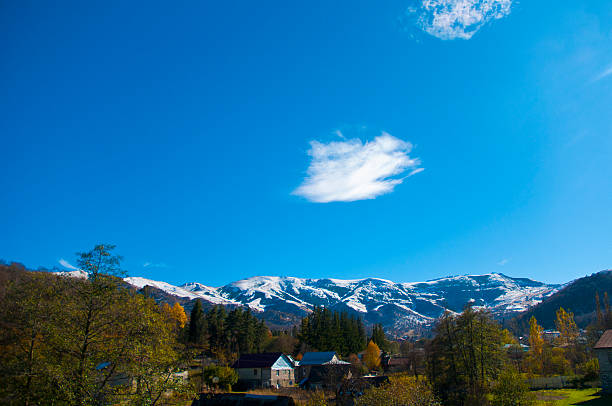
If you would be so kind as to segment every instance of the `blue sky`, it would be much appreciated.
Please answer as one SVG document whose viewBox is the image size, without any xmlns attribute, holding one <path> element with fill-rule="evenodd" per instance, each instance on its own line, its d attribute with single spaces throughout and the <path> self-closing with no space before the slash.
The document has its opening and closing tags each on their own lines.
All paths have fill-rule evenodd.
<svg viewBox="0 0 612 406">
<path fill-rule="evenodd" d="M 28 1 L 4 2 L 0 7 L 0 148 L 1 152 L 0 258 L 34 267 L 74 263 L 74 254 L 99 242 L 116 243 L 129 274 L 178 283 L 197 281 L 213 286 L 255 275 L 351 278 L 380 277 L 397 281 L 416 281 L 456 274 L 497 272 L 559 283 L 612 266 L 612 2 L 577 2 L 489 0 L 435 0 L 426 4 L 417 0 L 380 2 L 357 1 L 269 2 L 188 2 L 170 6 L 165 2 L 63 2 L 59 5 Z"/>
</svg>

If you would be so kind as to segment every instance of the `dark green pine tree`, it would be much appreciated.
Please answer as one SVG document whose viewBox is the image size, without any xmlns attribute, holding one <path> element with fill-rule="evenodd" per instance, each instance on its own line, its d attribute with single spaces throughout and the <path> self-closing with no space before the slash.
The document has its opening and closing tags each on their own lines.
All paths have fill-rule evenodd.
<svg viewBox="0 0 612 406">
<path fill-rule="evenodd" d="M 383 328 L 381 324 L 375 324 L 373 328 L 372 335 L 370 339 L 372 341 L 383 351 L 387 351 L 388 349 L 388 342 L 387 342 Z"/>
<path fill-rule="evenodd" d="M 214 306 L 206 315 L 206 320 L 208 329 L 210 348 L 212 352 L 221 352 L 226 349 L 227 349 L 229 340 L 227 336 L 227 332 L 225 327 L 227 314 L 223 306 Z"/>
<path fill-rule="evenodd" d="M 367 340 L 366 331 L 363 323 L 360 318 L 359 320 L 358 318 L 358 335 L 359 345 L 361 349 L 358 351 L 360 351 L 366 348 L 367 342 L 366 338 Z"/>
<path fill-rule="evenodd" d="M 255 324 L 256 330 L 255 328 L 256 334 L 256 339 L 254 343 L 254 350 L 258 353 L 262 352 L 265 340 L 269 331 L 263 320 L 258 321 L 254 316 L 251 316 Z"/>
<path fill-rule="evenodd" d="M 197 344 L 203 344 L 205 337 L 205 332 L 206 328 L 204 315 L 201 302 L 198 298 L 195 304 L 191 311 L 187 337 L 190 343 Z"/>
<path fill-rule="evenodd" d="M 310 315 L 302 319 L 300 330 L 297 334 L 300 343 L 299 348 L 306 348 L 319 351 L 335 351 L 344 356 L 362 351 L 365 347 L 366 338 L 365 329 L 360 318 L 350 317 L 347 312 L 339 312 L 320 307 L 315 307 Z"/>
</svg>

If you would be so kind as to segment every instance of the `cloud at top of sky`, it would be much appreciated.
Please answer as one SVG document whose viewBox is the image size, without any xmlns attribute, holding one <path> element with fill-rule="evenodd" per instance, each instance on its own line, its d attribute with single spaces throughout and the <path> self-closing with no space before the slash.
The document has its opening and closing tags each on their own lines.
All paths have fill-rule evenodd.
<svg viewBox="0 0 612 406">
<path fill-rule="evenodd" d="M 442 40 L 469 39 L 480 29 L 490 21 L 502 18 L 510 14 L 513 0 L 413 0 L 412 4 L 406 9 L 406 16 L 410 24 L 414 24 L 418 28 L 429 34 Z"/>
<path fill-rule="evenodd" d="M 413 175 L 422 171 L 419 159 L 409 157 L 412 145 L 385 132 L 381 134 L 371 141 L 363 143 L 360 139 L 346 139 L 341 133 L 337 133 L 343 140 L 326 143 L 315 141 L 310 142 L 311 147 L 308 153 L 311 158 L 306 177 L 303 182 L 292 194 L 301 196 L 312 202 L 322 203 L 335 202 L 348 202 L 375 198 L 381 195 L 392 192 L 397 185 L 401 184 L 405 177 Z M 410 170 L 403 178 L 396 177 Z"/>
</svg>

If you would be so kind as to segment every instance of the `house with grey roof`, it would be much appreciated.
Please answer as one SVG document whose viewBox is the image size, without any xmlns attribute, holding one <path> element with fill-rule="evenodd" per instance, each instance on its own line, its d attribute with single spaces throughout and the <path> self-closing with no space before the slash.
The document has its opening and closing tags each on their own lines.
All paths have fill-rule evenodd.
<svg viewBox="0 0 612 406">
<path fill-rule="evenodd" d="M 612 329 L 608 329 L 604 333 L 594 346 L 594 350 L 598 358 L 600 371 L 600 379 L 603 392 L 608 393 L 612 393 Z"/>
<path fill-rule="evenodd" d="M 351 364 L 339 359 L 336 352 L 332 351 L 330 352 L 306 352 L 303 357 L 300 361 L 300 366 L 326 365 L 335 364 Z"/>
<path fill-rule="evenodd" d="M 279 352 L 274 353 L 244 354 L 231 366 L 236 370 L 239 377 L 239 383 L 247 387 L 254 388 L 274 388 L 289 387 L 295 385 L 295 373 L 292 361 L 285 355 Z"/>
<path fill-rule="evenodd" d="M 299 366 L 297 370 L 296 378 L 302 387 L 308 384 L 309 387 L 321 387 L 323 379 L 332 371 L 335 372 L 346 370 L 347 373 L 351 363 L 339 359 L 336 352 L 330 351 L 332 352 L 306 352 L 303 357 L 299 362 Z"/>
</svg>

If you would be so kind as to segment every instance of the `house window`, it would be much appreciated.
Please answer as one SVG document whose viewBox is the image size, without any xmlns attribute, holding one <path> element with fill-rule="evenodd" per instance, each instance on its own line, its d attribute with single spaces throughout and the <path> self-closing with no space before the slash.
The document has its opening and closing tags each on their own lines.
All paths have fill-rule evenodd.
<svg viewBox="0 0 612 406">
<path fill-rule="evenodd" d="M 253 371 L 253 375 L 255 375 L 256 376 L 258 371 L 256 370 L 258 369 L 254 369 Z"/>
<path fill-rule="evenodd" d="M 279 376 L 279 372 L 281 371 L 277 370 L 276 372 L 276 376 Z"/>
</svg>

